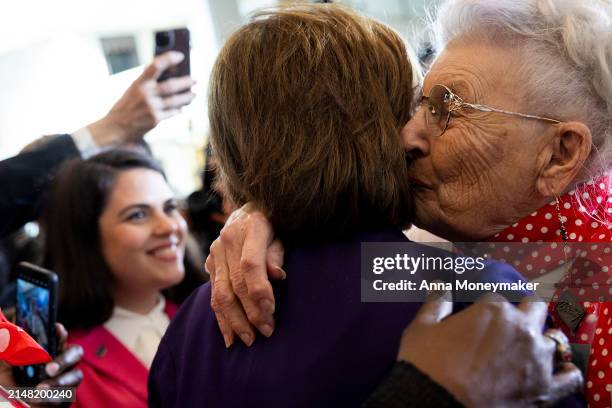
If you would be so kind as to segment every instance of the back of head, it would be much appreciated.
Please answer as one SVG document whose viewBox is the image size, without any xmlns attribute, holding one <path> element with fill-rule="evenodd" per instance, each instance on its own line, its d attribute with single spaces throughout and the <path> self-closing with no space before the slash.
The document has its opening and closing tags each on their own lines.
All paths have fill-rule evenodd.
<svg viewBox="0 0 612 408">
<path fill-rule="evenodd" d="M 87 160 L 74 160 L 63 165 L 53 182 L 42 222 L 45 235 L 45 251 L 43 263 L 47 267 L 57 272 L 60 278 L 59 305 L 59 312 L 62 323 L 68 328 L 88 328 L 101 324 L 110 318 L 113 307 L 111 292 L 113 282 L 112 275 L 101 253 L 99 220 L 120 172 L 137 168 L 146 168 L 163 174 L 161 168 L 152 158 L 136 151 L 119 149 L 100 154 Z"/>
<path fill-rule="evenodd" d="M 216 61 L 211 78 L 209 109 L 211 140 L 217 156 L 222 180 L 233 200 L 238 204 L 253 202 L 268 214 L 277 232 L 281 234 L 335 232 L 356 228 L 374 219 L 404 226 L 411 217 L 412 207 L 406 176 L 406 163 L 398 131 L 408 120 L 412 94 L 412 70 L 402 39 L 389 28 L 337 5 L 325 4 L 284 7 L 260 13 L 230 37 Z"/>
</svg>

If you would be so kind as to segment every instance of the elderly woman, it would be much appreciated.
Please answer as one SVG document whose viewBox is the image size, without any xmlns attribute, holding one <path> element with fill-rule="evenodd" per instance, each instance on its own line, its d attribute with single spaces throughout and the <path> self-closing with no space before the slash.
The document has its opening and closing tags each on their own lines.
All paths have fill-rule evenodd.
<svg viewBox="0 0 612 408">
<path fill-rule="evenodd" d="M 425 78 L 419 108 L 402 132 L 405 148 L 414 161 L 410 171 L 416 194 L 416 224 L 447 239 L 458 241 L 479 240 L 533 242 L 611 242 L 610 219 L 612 212 L 610 165 L 612 154 L 612 74 L 612 7 L 609 2 L 590 0 L 575 2 L 559 0 L 501 0 L 495 1 L 448 1 L 440 9 L 435 23 L 439 54 Z M 578 319 L 567 319 L 552 306 L 555 321 L 571 338 L 572 342 L 586 344 L 588 363 L 586 393 L 590 406 L 611 406 L 610 342 L 612 305 L 606 303 L 569 301 Z M 255 268 L 241 270 L 249 287 L 247 313 L 258 324 L 267 310 L 251 307 L 264 299 L 274 301 L 271 292 L 265 284 L 265 255 L 252 252 L 271 241 L 272 235 L 262 232 L 260 237 L 247 237 L 244 254 L 240 248 L 245 235 L 235 232 L 250 229 L 260 217 L 242 213 L 224 233 L 225 239 L 216 247 L 209 264 L 215 263 L 217 253 L 227 252 L 229 256 Z M 596 299 L 609 292 L 609 248 L 599 246 L 601 262 L 589 281 L 577 282 L 597 288 Z M 544 265 L 537 270 L 548 273 L 553 267 Z"/>
<path fill-rule="evenodd" d="M 525 1 L 455 2 L 445 5 L 437 22 L 440 54 L 424 80 L 420 109 L 402 132 L 407 151 L 416 158 L 410 172 L 416 186 L 417 225 L 451 240 L 480 240 L 526 242 L 612 242 L 612 205 L 610 171 L 612 152 L 612 81 L 611 4 L 599 1 Z M 578 313 L 578 320 L 551 305 L 555 323 L 569 335 L 572 342 L 591 345 L 587 376 L 587 400 L 590 406 L 611 406 L 611 359 L 608 353 L 612 329 L 608 315 L 611 304 L 574 301 L 564 302 Z M 596 300 L 609 294 L 610 247 L 594 246 L 595 257 L 601 260 L 589 275 L 575 279 L 571 284 L 588 287 L 571 292 L 586 300 Z M 546 263 L 546 252 L 540 251 L 537 274 L 547 274 L 557 266 Z"/>
</svg>

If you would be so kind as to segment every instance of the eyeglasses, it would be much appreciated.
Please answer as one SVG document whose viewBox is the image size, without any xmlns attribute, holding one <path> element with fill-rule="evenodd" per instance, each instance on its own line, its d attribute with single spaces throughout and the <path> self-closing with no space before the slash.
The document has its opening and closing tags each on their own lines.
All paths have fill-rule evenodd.
<svg viewBox="0 0 612 408">
<path fill-rule="evenodd" d="M 427 126 L 431 130 L 430 134 L 437 136 L 442 135 L 447 128 L 452 113 L 465 108 L 468 108 L 484 112 L 493 112 L 530 119 L 541 120 L 550 123 L 556 124 L 561 123 L 561 121 L 545 117 L 513 112 L 481 105 L 464 102 L 462 98 L 458 96 L 451 90 L 447 87 L 443 85 L 434 85 L 431 90 L 429 96 L 420 96 L 419 105 L 424 105 Z"/>
</svg>

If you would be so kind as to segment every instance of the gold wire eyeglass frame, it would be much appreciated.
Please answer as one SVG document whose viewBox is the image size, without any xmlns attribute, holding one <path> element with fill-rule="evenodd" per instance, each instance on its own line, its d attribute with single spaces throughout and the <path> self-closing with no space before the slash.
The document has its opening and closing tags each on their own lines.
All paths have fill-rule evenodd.
<svg viewBox="0 0 612 408">
<path fill-rule="evenodd" d="M 448 126 L 452 112 L 454 112 L 466 108 L 468 108 L 484 112 L 493 112 L 523 118 L 543 121 L 554 124 L 563 123 L 558 120 L 546 117 L 514 112 L 482 105 L 465 102 L 462 98 L 457 95 L 449 88 L 440 84 L 435 84 L 430 91 L 430 96 L 420 96 L 419 105 L 426 103 L 428 104 L 430 109 L 434 110 L 429 112 L 437 115 L 436 109 L 438 108 L 429 102 L 432 91 L 439 86 L 445 90 L 444 99 L 442 103 L 447 106 L 447 113 L 444 125 L 440 134 L 441 135 L 445 132 Z"/>
</svg>

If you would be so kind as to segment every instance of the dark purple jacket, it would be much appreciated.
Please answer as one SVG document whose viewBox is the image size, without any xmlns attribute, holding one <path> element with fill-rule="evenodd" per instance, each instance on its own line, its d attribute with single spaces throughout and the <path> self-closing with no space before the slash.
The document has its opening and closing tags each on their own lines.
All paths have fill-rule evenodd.
<svg viewBox="0 0 612 408">
<path fill-rule="evenodd" d="M 360 298 L 360 242 L 406 242 L 400 230 L 387 229 L 379 232 L 363 234 L 350 242 L 321 245 L 302 245 L 288 251 L 285 262 L 288 277 L 277 293 L 276 330 L 270 339 L 259 337 L 250 349 L 239 342 L 227 350 L 210 306 L 210 285 L 203 285 L 181 307 L 163 339 L 150 371 L 149 384 L 149 407 L 164 407 L 358 407 L 385 377 L 395 362 L 401 334 L 420 307 L 420 303 L 361 303 Z M 507 273 L 512 268 L 503 268 L 502 273 Z M 510 280 L 520 277 L 515 272 Z"/>
</svg>

